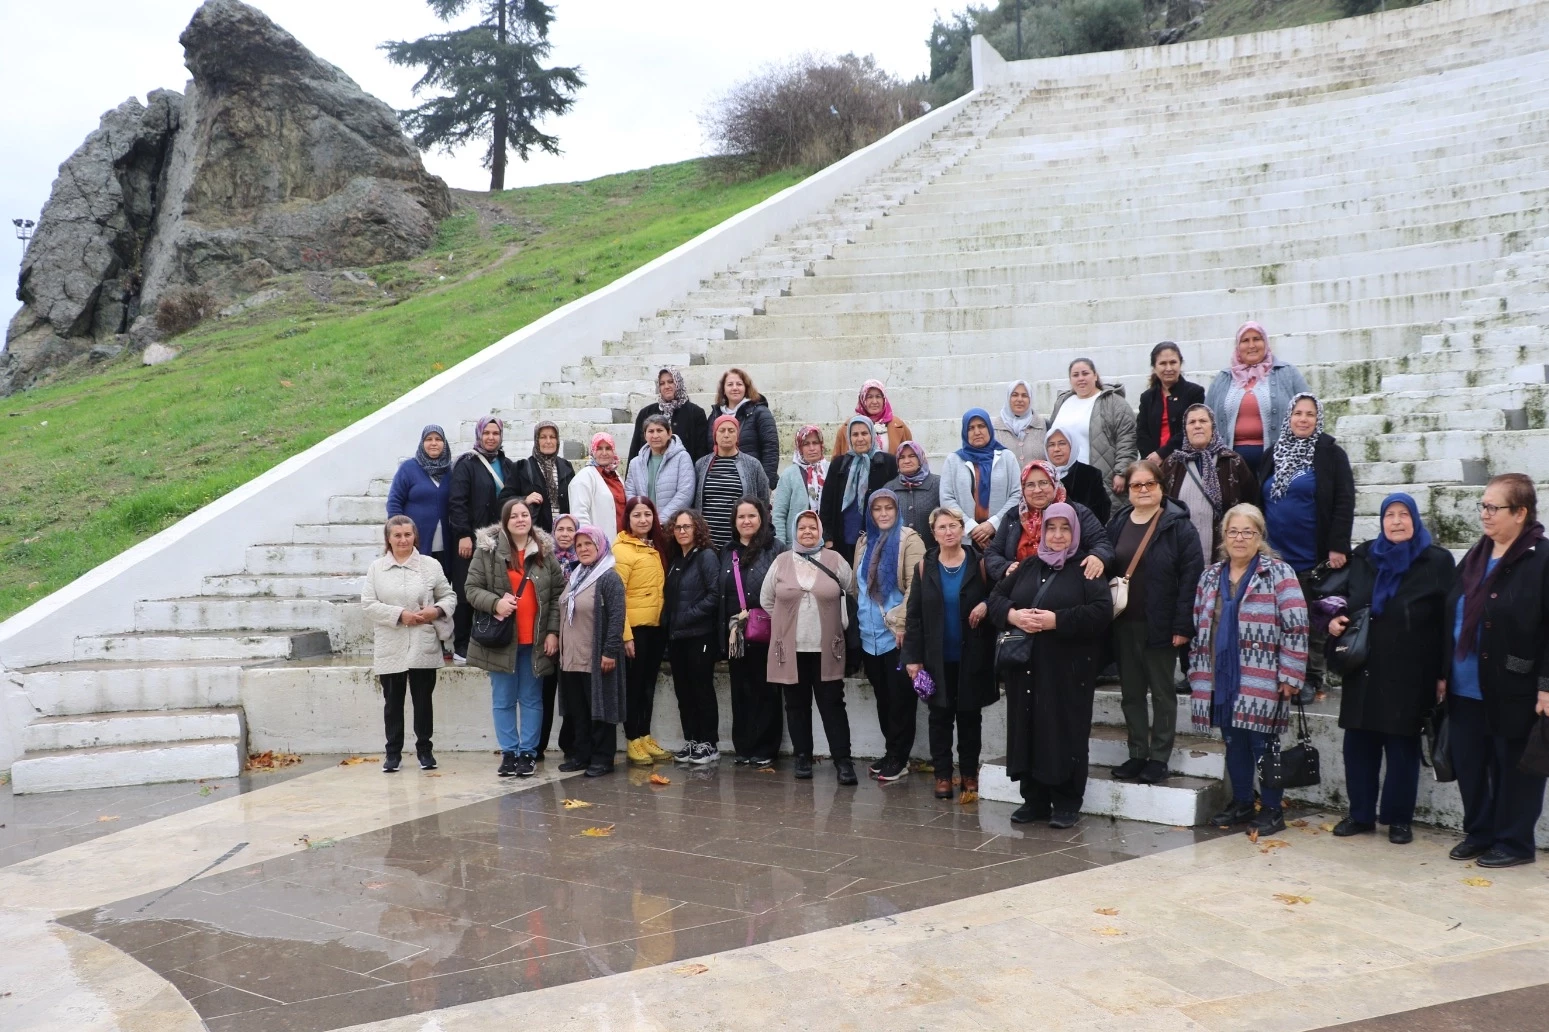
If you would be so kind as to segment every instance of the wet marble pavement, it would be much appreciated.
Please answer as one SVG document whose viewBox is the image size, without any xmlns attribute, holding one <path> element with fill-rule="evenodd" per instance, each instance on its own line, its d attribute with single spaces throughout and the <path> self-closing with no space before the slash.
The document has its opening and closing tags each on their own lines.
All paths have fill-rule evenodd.
<svg viewBox="0 0 1549 1032">
<path fill-rule="evenodd" d="M 308 841 L 300 852 L 66 916 L 60 923 L 103 939 L 174 984 L 212 1031 L 323 1030 L 445 1008 L 679 961 L 892 915 L 1098 867 L 1214 837 L 1210 832 L 1090 819 L 1071 830 L 1012 826 L 1005 804 L 960 805 L 932 799 L 928 778 L 914 777 L 888 787 L 839 788 L 826 768 L 810 783 L 727 765 L 716 771 L 665 771 L 672 785 L 653 785 L 641 770 L 601 779 L 565 779 L 336 840 Z"/>
</svg>

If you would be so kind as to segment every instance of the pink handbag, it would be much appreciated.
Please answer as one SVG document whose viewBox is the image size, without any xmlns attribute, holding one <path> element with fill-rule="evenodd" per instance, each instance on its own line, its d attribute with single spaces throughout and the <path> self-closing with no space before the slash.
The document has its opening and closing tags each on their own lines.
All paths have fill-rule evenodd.
<svg viewBox="0 0 1549 1032">
<path fill-rule="evenodd" d="M 761 608 L 748 606 L 741 576 L 739 554 L 733 552 L 733 571 L 741 608 L 748 614 L 744 635 L 746 641 L 758 643 L 767 643 L 771 640 L 772 624 L 769 613 Z"/>
</svg>

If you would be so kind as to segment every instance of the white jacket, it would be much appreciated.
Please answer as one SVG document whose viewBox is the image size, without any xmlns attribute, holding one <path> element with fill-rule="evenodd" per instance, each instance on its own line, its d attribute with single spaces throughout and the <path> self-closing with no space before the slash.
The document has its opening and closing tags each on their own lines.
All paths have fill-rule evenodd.
<svg viewBox="0 0 1549 1032">
<path fill-rule="evenodd" d="M 1020 494 L 1020 473 L 1014 453 L 1009 448 L 995 451 L 990 477 L 989 518 L 985 521 L 998 530 L 1002 517 L 1007 509 L 1016 507 Z M 973 474 L 968 465 L 953 451 L 947 455 L 941 475 L 940 496 L 942 506 L 956 507 L 962 511 L 966 519 L 965 533 L 971 532 L 979 523 L 974 518 Z"/>
<path fill-rule="evenodd" d="M 591 525 L 601 530 L 610 543 L 618 532 L 616 502 L 612 492 L 596 467 L 589 463 L 579 471 L 571 482 L 569 490 L 570 514 L 578 521 L 578 525 Z"/>
<path fill-rule="evenodd" d="M 376 674 L 400 673 L 412 669 L 439 669 L 443 664 L 442 647 L 434 624 L 406 626 L 398 622 L 404 609 L 418 610 L 434 604 L 444 616 L 450 616 L 456 607 L 456 596 L 438 561 L 416 551 L 401 565 L 390 552 L 373 561 L 366 574 L 361 600 L 365 612 L 374 629 L 372 671 Z"/>
</svg>

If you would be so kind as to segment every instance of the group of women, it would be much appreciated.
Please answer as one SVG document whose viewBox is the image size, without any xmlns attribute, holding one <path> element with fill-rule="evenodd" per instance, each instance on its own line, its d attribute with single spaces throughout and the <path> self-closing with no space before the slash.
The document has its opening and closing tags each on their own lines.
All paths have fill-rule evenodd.
<svg viewBox="0 0 1549 1032">
<path fill-rule="evenodd" d="M 1424 723 L 1445 703 L 1469 836 L 1452 854 L 1493 867 L 1529 860 L 1545 783 L 1515 766 L 1535 718 L 1549 709 L 1549 575 L 1531 480 L 1514 474 L 1492 480 L 1481 508 L 1485 536 L 1456 572 L 1449 552 L 1432 544 L 1414 500 L 1397 493 L 1383 503 L 1379 536 L 1353 549 L 1354 484 L 1350 463 L 1298 369 L 1273 355 L 1263 326 L 1241 326 L 1229 365 L 1206 390 L 1185 380 L 1179 346 L 1158 343 L 1137 414 L 1088 359 L 1077 359 L 1048 419 L 1037 414 L 1029 381 L 1013 381 L 998 414 L 970 408 L 939 475 L 877 380 L 861 385 L 854 413 L 829 441 L 814 424 L 796 430 L 792 460 L 781 472 L 773 414 L 744 369 L 727 370 L 708 414 L 689 399 L 681 372 L 661 370 L 656 401 L 640 412 L 625 476 L 611 436 L 597 433 L 580 472 L 559 456 L 558 427 L 539 423 L 530 457 L 512 463 L 502 452 L 499 421 L 480 420 L 475 448 L 452 463 L 441 428 L 428 426 L 389 491 L 386 554 L 372 566 L 365 598 L 377 629 L 389 740 L 385 770 L 401 762 L 404 690 L 413 692 L 418 757 L 431 765 L 429 705 L 441 635 L 453 655 L 490 672 L 501 775 L 530 776 L 547 745 L 557 695 L 563 707 L 561 770 L 612 771 L 620 722 L 629 762 L 715 763 L 722 735 L 713 672 L 726 659 L 731 683 L 731 739 L 738 763 L 771 769 L 788 730 L 796 778 L 812 777 L 815 703 L 839 783 L 856 784 L 842 680 L 861 671 L 872 686 L 885 749 L 868 773 L 885 784 L 909 773 L 919 699 L 925 699 L 936 796 L 976 797 L 983 708 L 1006 694 L 1008 771 L 1025 800 L 1012 819 L 1071 826 L 1082 808 L 1096 676 L 1116 662 L 1130 755 L 1111 775 L 1156 785 L 1170 777 L 1179 690 L 1190 695 L 1194 726 L 1222 732 L 1234 799 L 1211 823 L 1269 833 L 1284 827 L 1280 793 L 1255 781 L 1257 761 L 1286 727 L 1289 704 L 1310 701 L 1324 686 L 1326 643 L 1356 631 L 1365 659 L 1344 663 L 1340 715 L 1352 813 L 1335 834 L 1356 835 L 1386 823 L 1392 842 L 1411 841 Z M 656 679 L 664 657 L 671 671 L 685 744 L 673 754 L 650 734 Z M 491 645 L 490 625 L 515 624 L 504 644 Z"/>
</svg>

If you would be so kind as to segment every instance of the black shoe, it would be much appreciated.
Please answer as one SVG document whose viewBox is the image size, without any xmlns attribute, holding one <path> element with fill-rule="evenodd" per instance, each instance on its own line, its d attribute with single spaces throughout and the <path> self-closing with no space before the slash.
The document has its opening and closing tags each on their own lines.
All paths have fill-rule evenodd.
<svg viewBox="0 0 1549 1032">
<path fill-rule="evenodd" d="M 1181 697 L 1192 695 L 1193 688 L 1186 680 L 1175 683 L 1175 694 Z"/>
<path fill-rule="evenodd" d="M 383 773 L 393 773 L 399 771 L 401 764 L 401 757 L 392 755 L 389 755 L 384 758 L 382 769 Z"/>
<path fill-rule="evenodd" d="M 497 770 L 498 777 L 510 777 L 515 775 L 517 764 L 517 757 L 515 753 L 511 752 L 502 752 L 501 762 Z"/>
<path fill-rule="evenodd" d="M 878 777 L 880 772 L 887 763 L 887 758 L 883 757 L 876 760 L 868 765 L 867 769 L 869 777 L 874 779 Z"/>
<path fill-rule="evenodd" d="M 533 776 L 536 772 L 537 756 L 531 752 L 522 754 L 516 758 L 514 770 L 515 776 L 525 778 Z"/>
<path fill-rule="evenodd" d="M 1054 811 L 1048 819 L 1048 826 L 1055 829 L 1067 829 L 1072 827 L 1079 821 L 1080 813 L 1073 811 Z"/>
<path fill-rule="evenodd" d="M 857 785 L 858 781 L 852 761 L 848 760 L 834 760 L 838 784 L 845 786 Z"/>
<path fill-rule="evenodd" d="M 734 766 L 741 767 L 748 766 L 753 762 L 750 758 L 739 755 L 734 758 Z"/>
<path fill-rule="evenodd" d="M 1132 758 L 1111 769 L 1111 776 L 1116 780 L 1131 780 L 1137 778 L 1146 767 L 1148 761 L 1142 758 Z"/>
<path fill-rule="evenodd" d="M 1208 823 L 1212 826 L 1219 829 L 1227 829 L 1253 820 L 1255 813 L 1253 802 L 1239 802 L 1233 801 L 1224 809 L 1209 819 Z"/>
<path fill-rule="evenodd" d="M 797 755 L 794 759 L 794 778 L 802 780 L 811 779 L 813 776 L 813 766 L 811 757 Z"/>
<path fill-rule="evenodd" d="M 1452 860 L 1463 861 L 1471 860 L 1489 852 L 1491 847 L 1487 844 L 1475 842 L 1465 839 L 1450 850 L 1448 855 Z"/>
<path fill-rule="evenodd" d="M 1536 858 L 1529 856 L 1524 857 L 1508 854 L 1497 848 L 1492 848 L 1476 860 L 1476 867 L 1498 869 L 1534 863 Z"/>
<path fill-rule="evenodd" d="M 1414 840 L 1411 825 L 1396 823 L 1389 826 L 1388 838 L 1391 844 L 1409 844 Z"/>
<path fill-rule="evenodd" d="M 1014 823 L 1023 824 L 1049 820 L 1052 813 L 1051 805 L 1045 803 L 1041 805 L 1033 802 L 1025 802 L 1011 814 L 1010 820 Z"/>
<path fill-rule="evenodd" d="M 885 761 L 875 776 L 879 783 L 890 783 L 895 782 L 909 773 L 909 767 L 907 762 L 894 759 Z"/>
<path fill-rule="evenodd" d="M 768 769 L 772 770 L 776 768 L 776 762 L 773 758 L 754 757 L 749 761 L 749 765 L 755 769 L 761 770 Z"/>
<path fill-rule="evenodd" d="M 1278 833 L 1286 830 L 1282 809 L 1273 809 L 1265 807 L 1250 821 L 1249 832 L 1257 832 L 1260 836 Z"/>
<path fill-rule="evenodd" d="M 1376 824 L 1369 822 L 1360 822 L 1348 817 L 1343 819 L 1334 827 L 1332 834 L 1336 837 L 1349 837 L 1360 834 L 1373 832 Z"/>
<path fill-rule="evenodd" d="M 1146 763 L 1136 780 L 1142 783 L 1152 785 L 1159 784 L 1169 779 L 1170 773 L 1166 764 L 1159 761 L 1152 760 Z"/>
<path fill-rule="evenodd" d="M 586 770 L 590 766 L 589 762 L 575 759 L 568 759 L 558 766 L 558 771 L 567 773 Z"/>
<path fill-rule="evenodd" d="M 433 754 L 430 750 L 426 750 L 417 754 L 418 761 L 422 770 L 429 771 L 437 769 L 437 763 Z"/>
<path fill-rule="evenodd" d="M 610 764 L 593 763 L 586 768 L 584 776 L 590 778 L 604 776 L 614 772 L 614 767 Z"/>
</svg>

